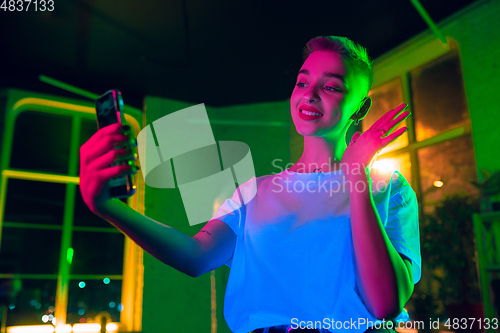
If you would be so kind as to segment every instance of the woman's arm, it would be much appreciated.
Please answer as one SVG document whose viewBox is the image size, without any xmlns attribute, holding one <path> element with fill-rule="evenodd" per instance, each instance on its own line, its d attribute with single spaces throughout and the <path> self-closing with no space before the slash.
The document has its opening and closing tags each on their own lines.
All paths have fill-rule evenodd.
<svg viewBox="0 0 500 333">
<path fill-rule="evenodd" d="M 413 280 L 410 260 L 397 252 L 388 237 L 376 209 L 371 191 L 371 184 L 366 173 L 346 174 L 346 183 L 350 183 L 349 189 L 351 225 L 354 249 L 358 272 L 357 281 L 359 289 L 365 302 L 369 306 L 371 311 L 378 319 L 393 318 L 399 314 L 413 293 Z M 356 189 L 365 189 L 360 192 Z"/>
<path fill-rule="evenodd" d="M 407 111 L 399 114 L 407 108 L 407 104 L 402 104 L 396 108 L 387 112 L 381 117 L 364 133 L 356 132 L 353 136 L 351 142 L 345 150 L 342 157 L 342 168 L 347 181 L 351 184 L 349 189 L 350 203 L 351 225 L 354 248 L 358 271 L 357 282 L 365 303 L 376 317 L 380 319 L 388 318 L 392 319 L 398 315 L 413 293 L 413 281 L 412 272 L 391 243 L 376 210 L 371 191 L 371 183 L 368 179 L 366 172 L 351 172 L 355 170 L 366 170 L 377 154 L 385 147 L 404 133 L 409 128 L 403 127 L 391 133 L 403 120 L 409 117 L 411 113 Z"/>
<path fill-rule="evenodd" d="M 232 256 L 236 240 L 236 236 L 230 227 L 220 220 L 210 220 L 197 235 L 191 237 L 176 229 L 147 217 L 136 211 L 118 199 L 111 199 L 99 207 L 95 213 L 110 223 L 130 238 L 146 251 L 159 260 L 175 269 L 192 277 L 196 277 L 225 264 Z"/>
<path fill-rule="evenodd" d="M 201 231 L 192 238 L 197 241 L 197 242 L 201 250 L 202 256 L 201 264 L 198 269 L 197 276 L 202 275 L 215 269 L 225 264 L 232 258 L 234 251 L 237 237 L 234 231 L 223 221 L 216 219 L 212 219 L 204 226 Z"/>
<path fill-rule="evenodd" d="M 191 237 L 167 225 L 160 223 L 137 212 L 119 200 L 111 198 L 109 194 L 109 180 L 113 177 L 136 173 L 137 169 L 133 170 L 129 164 L 123 165 L 110 166 L 113 162 L 135 160 L 132 148 L 137 143 L 130 140 L 130 127 L 117 123 L 99 129 L 89 140 L 80 147 L 80 190 L 85 203 L 93 213 L 105 219 L 149 253 L 159 260 L 179 271 L 194 277 L 206 271 L 207 267 L 217 268 L 229 260 L 233 252 L 236 237 L 232 229 L 221 221 L 217 222 L 210 221 L 203 229 L 203 234 L 209 233 L 213 237 Z M 121 146 L 123 149 L 112 149 Z"/>
</svg>

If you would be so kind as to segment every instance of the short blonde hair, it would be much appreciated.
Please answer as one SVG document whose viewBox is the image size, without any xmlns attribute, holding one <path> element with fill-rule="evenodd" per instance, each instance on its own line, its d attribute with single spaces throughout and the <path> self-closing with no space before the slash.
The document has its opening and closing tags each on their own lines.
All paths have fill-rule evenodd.
<svg viewBox="0 0 500 333">
<path fill-rule="evenodd" d="M 337 36 L 320 36 L 310 39 L 304 48 L 304 62 L 309 56 L 309 55 L 315 51 L 331 51 L 340 54 L 351 66 L 356 75 L 366 81 L 365 87 L 366 89 L 365 96 L 367 96 L 373 82 L 373 74 L 372 61 L 369 57 L 366 49 L 360 45 L 345 37 Z"/>
</svg>

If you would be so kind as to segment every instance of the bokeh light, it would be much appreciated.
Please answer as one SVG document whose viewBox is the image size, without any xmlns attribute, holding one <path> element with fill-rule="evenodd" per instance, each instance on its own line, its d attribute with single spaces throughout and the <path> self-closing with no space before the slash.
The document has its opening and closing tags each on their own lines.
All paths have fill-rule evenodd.
<svg viewBox="0 0 500 333">
<path fill-rule="evenodd" d="M 438 180 L 436 182 L 435 180 L 433 184 L 435 187 L 439 187 L 438 188 L 443 186 L 444 184 L 442 181 Z"/>
</svg>

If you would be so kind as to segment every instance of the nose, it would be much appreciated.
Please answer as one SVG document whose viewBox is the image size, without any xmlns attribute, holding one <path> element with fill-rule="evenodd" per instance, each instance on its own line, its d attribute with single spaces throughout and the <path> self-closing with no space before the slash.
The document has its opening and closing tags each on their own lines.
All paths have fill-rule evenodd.
<svg viewBox="0 0 500 333">
<path fill-rule="evenodd" d="M 316 87 L 313 85 L 312 85 L 308 87 L 304 93 L 303 97 L 306 102 L 309 103 L 315 102 L 319 100 L 319 95 L 318 95 Z"/>
</svg>

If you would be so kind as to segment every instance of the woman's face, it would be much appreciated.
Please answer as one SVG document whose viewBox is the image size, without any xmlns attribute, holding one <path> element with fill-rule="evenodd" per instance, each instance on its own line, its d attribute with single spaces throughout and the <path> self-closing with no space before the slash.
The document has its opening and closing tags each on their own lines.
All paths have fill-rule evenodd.
<svg viewBox="0 0 500 333">
<path fill-rule="evenodd" d="M 351 74 L 339 53 L 327 51 L 314 51 L 306 60 L 300 70 L 297 78 L 296 85 L 291 96 L 291 110 L 292 118 L 298 133 L 304 136 L 336 137 L 341 133 L 345 132 L 350 124 L 350 118 L 354 109 L 354 102 L 351 96 Z M 321 116 L 307 115 L 307 111 L 321 114 Z"/>
</svg>

